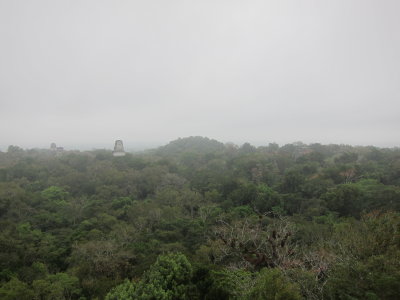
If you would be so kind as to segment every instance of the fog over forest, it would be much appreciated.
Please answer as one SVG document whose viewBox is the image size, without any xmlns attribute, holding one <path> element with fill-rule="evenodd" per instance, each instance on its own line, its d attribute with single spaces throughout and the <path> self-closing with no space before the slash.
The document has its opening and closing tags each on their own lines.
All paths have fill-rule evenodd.
<svg viewBox="0 0 400 300">
<path fill-rule="evenodd" d="M 307 143 L 370 145 L 385 147 L 399 146 L 400 112 L 400 36 L 399 1 L 350 0 L 324 1 L 198 1 L 194 2 L 178 1 L 32 1 L 0 1 L 0 149 L 5 150 L 10 144 L 26 148 L 47 148 L 52 141 L 71 149 L 111 148 L 115 139 L 123 139 L 128 149 L 139 149 L 160 146 L 179 137 L 206 136 L 225 142 L 267 145 L 270 141 L 282 144 L 300 141 Z"/>
<path fill-rule="evenodd" d="M 400 0 L 216 0 L 189 1 L 181 0 L 0 0 L 0 300 L 226 300 L 341 300 L 345 299 L 398 300 L 400 293 Z"/>
</svg>

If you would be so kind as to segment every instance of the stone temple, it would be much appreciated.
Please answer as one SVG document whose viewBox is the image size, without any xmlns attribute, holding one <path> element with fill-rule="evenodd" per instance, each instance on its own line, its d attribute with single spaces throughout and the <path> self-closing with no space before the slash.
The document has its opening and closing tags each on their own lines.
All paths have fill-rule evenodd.
<svg viewBox="0 0 400 300">
<path fill-rule="evenodd" d="M 113 154 L 113 156 L 117 157 L 121 156 L 125 156 L 125 153 L 122 140 L 116 140 L 115 143 Z"/>
<path fill-rule="evenodd" d="M 62 147 L 57 147 L 56 143 L 52 142 L 54 143 L 51 143 L 50 148 L 51 151 L 58 152 L 63 152 L 64 150 L 64 148 Z"/>
</svg>

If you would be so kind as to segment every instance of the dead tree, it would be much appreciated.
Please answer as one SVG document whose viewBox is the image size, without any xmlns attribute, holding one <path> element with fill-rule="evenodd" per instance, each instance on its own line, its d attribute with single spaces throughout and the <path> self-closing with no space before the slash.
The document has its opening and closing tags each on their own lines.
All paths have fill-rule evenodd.
<svg viewBox="0 0 400 300">
<path fill-rule="evenodd" d="M 240 264 L 245 266 L 250 269 L 260 269 L 265 267 L 274 268 L 287 268 L 292 266 L 295 262 L 296 245 L 292 242 L 294 228 L 288 220 L 282 217 L 273 219 L 269 219 L 269 224 L 265 224 L 265 216 L 257 219 L 246 219 L 230 223 L 220 220 L 220 226 L 215 229 L 215 243 L 218 254 L 216 258 L 217 261 L 224 261 L 233 264 Z"/>
</svg>

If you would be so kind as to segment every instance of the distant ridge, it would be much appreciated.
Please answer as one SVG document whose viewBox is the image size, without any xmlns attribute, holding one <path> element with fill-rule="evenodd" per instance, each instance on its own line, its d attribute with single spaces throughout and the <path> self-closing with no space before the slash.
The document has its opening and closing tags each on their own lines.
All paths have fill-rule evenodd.
<svg viewBox="0 0 400 300">
<path fill-rule="evenodd" d="M 179 138 L 176 140 L 169 142 L 167 145 L 159 147 L 156 152 L 161 155 L 173 155 L 178 154 L 184 152 L 205 153 L 209 153 L 217 151 L 222 151 L 226 148 L 224 144 L 216 140 L 205 137 L 197 136 L 192 136 L 184 138 Z"/>
</svg>

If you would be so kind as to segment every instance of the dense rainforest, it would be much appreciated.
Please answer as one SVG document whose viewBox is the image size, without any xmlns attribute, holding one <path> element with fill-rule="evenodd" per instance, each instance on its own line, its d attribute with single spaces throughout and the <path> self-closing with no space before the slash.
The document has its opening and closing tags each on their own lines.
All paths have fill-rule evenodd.
<svg viewBox="0 0 400 300">
<path fill-rule="evenodd" d="M 400 148 L 386 149 L 371 147 L 293 143 L 282 146 L 274 144 L 257 148 L 247 143 L 240 147 L 201 137 L 190 137 L 177 140 L 159 148 L 117 157 L 107 150 L 57 152 L 37 149 L 25 150 L 11 145 L 6 152 L 0 152 L 0 299 L 261 299 L 400 299 Z"/>
</svg>

